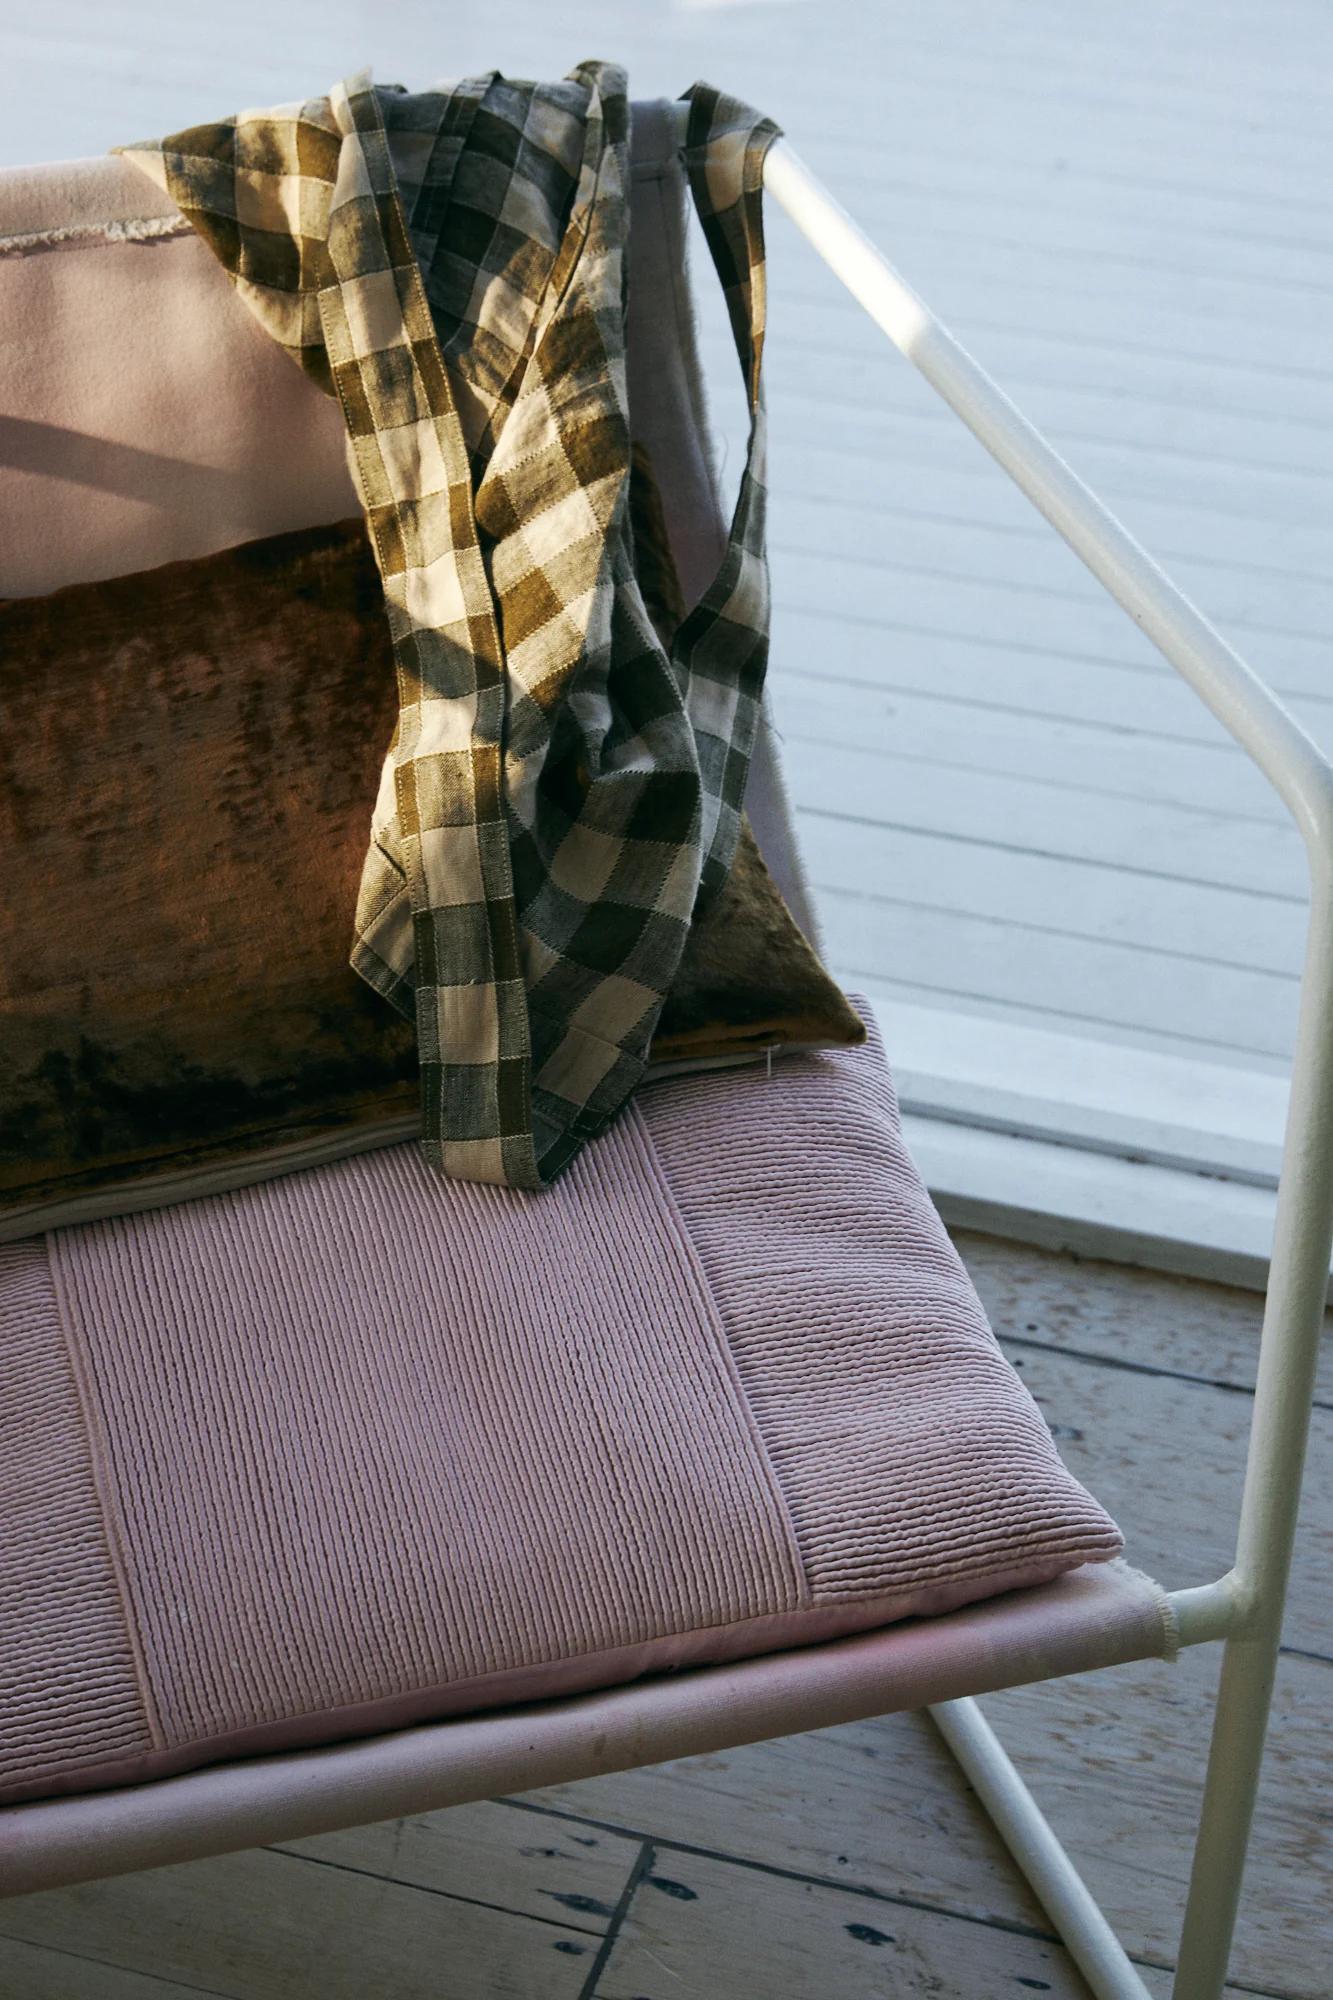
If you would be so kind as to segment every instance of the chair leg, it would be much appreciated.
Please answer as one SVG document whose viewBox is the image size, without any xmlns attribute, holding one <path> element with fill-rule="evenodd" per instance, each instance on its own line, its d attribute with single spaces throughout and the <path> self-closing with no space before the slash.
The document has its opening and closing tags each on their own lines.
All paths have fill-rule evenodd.
<svg viewBox="0 0 1333 2000">
<path fill-rule="evenodd" d="M 1278 1632 L 1231 1637 L 1225 1644 L 1206 1777 L 1172 2000 L 1219 2000 L 1223 1994 L 1258 1785 L 1278 1655 Z M 1098 2000 L 1146 2000 L 1147 1988 L 975 1701 L 966 1699 L 935 1705 L 929 1713 Z"/>
<path fill-rule="evenodd" d="M 1038 1897 L 1097 2000 L 1150 2000 L 1149 1991 L 974 1699 L 964 1698 L 932 1706 L 929 1712 L 1012 1855 Z"/>
<path fill-rule="evenodd" d="M 1226 1642 L 1217 1697 L 1208 1766 L 1172 2000 L 1217 2000 L 1223 1992 L 1258 1784 L 1278 1654 L 1279 1632 L 1275 1625 L 1271 1632 L 1233 1637 Z"/>
</svg>

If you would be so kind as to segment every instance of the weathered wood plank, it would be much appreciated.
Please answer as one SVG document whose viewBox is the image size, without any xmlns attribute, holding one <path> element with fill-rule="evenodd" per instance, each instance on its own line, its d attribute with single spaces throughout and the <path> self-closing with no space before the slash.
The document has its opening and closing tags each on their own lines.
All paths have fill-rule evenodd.
<svg viewBox="0 0 1333 2000">
<path fill-rule="evenodd" d="M 1232 1044 L 1113 1020 L 1103 1025 L 1096 1017 L 1064 1012 L 1060 1008 L 997 998 L 990 994 L 962 991 L 944 981 L 901 979 L 883 974 L 866 975 L 844 965 L 838 971 L 849 990 L 872 995 L 881 1013 L 897 1005 L 939 1009 L 954 1021 L 974 1016 L 1024 1028 L 1036 1034 L 1048 1028 L 1063 1041 L 1083 1035 L 1098 1049 L 1120 1044 L 1170 1059 L 1177 1058 L 1223 1068 L 1233 1066 L 1249 1074 L 1286 1079 L 1291 1056 L 1264 1049 L 1237 1048 Z M 1003 1076 L 987 1076 L 986 1087 L 1003 1092 Z"/>
<path fill-rule="evenodd" d="M 1131 335 L 1109 336 L 1101 285 L 1086 289 L 1078 277 L 1056 277 L 1066 262 L 1060 250 L 1043 248 L 1008 262 L 1025 274 L 1046 308 L 1058 300 L 1061 360 L 1021 325 L 996 320 L 995 293 L 977 283 L 978 270 L 966 273 L 966 320 L 955 318 L 953 327 L 991 373 L 1011 381 L 1024 398 L 1050 398 L 1048 420 L 1069 429 L 1099 430 L 1116 395 L 1140 410 L 1126 435 L 1153 450 L 1211 450 L 1221 429 L 1236 426 L 1235 456 L 1320 468 L 1310 435 L 1292 436 L 1301 420 L 1300 401 L 1308 402 L 1313 435 L 1333 421 L 1327 381 L 1305 359 L 1286 374 L 1267 376 L 1225 342 L 1196 340 L 1199 317 L 1179 301 L 1145 314 Z M 851 364 L 852 373 L 837 383 L 840 398 L 865 384 L 879 409 L 893 408 L 910 395 L 906 379 L 894 380 L 901 365 L 885 337 L 853 301 L 821 283 L 807 252 L 780 265 L 775 308 L 788 334 L 773 361 L 775 395 L 788 380 L 798 387 L 801 355 L 835 352 Z M 967 253 L 969 234 L 917 240 L 910 279 L 947 318 L 963 291 L 957 260 Z M 1179 393 L 1180 410 L 1159 438 L 1145 420 L 1151 410 L 1166 412 L 1172 387 Z M 1325 294 L 1281 297 L 1297 318 L 1326 309 Z M 875 220 L 883 205 L 867 202 L 857 217 L 873 236 L 888 234 Z M 1228 378 L 1244 384 L 1229 411 L 1222 386 Z M 1233 311 L 1250 286 L 1226 287 Z M 1106 276 L 1124 285 L 1127 273 L 1122 265 Z M 1005 260 L 993 245 L 980 262 Z M 1151 273 L 1141 268 L 1138 281 L 1151 284 Z M 1045 317 L 1030 310 L 1027 325 Z"/>
<path fill-rule="evenodd" d="M 990 1996 L 1048 1993 L 1056 2000 L 1087 2000 L 1089 1989 L 1062 1946 L 1049 1937 L 1034 1937 L 893 1903 L 877 1904 L 817 1884 L 791 1884 L 719 1861 L 666 1851 L 654 1863 L 667 1873 L 647 1875 L 639 1887 L 594 2000 L 679 2000 L 679 1995 L 764 1995 L 766 2000 L 819 2000 L 836 1991 L 840 2000 L 885 2000 L 885 1996 Z M 1137 1968 L 1154 2000 L 1171 2000 L 1172 1974 L 1142 1961 Z M 1260 2000 L 1277 1999 L 1252 1985 L 1243 1992 Z M 1224 1994 L 1240 1996 L 1241 1989 L 1227 1984 Z"/>
<path fill-rule="evenodd" d="M 689 1848 L 750 1859 L 825 1883 L 1042 1930 L 1049 1927 L 926 1715 L 903 1714 L 529 1794 L 529 1804 Z"/>
<path fill-rule="evenodd" d="M 999 1923 L 1049 1927 L 924 1716 L 896 1717 L 536 1794 L 533 1800 L 679 1845 L 753 1860 L 803 1876 Z M 1146 1664 L 985 1698 L 983 1705 L 1133 1954 L 1173 1962 L 1204 1768 L 1216 1655 L 1194 1651 L 1174 1667 Z M 1333 1943 L 1327 1884 L 1333 1865 L 1324 1813 L 1323 1739 L 1333 1701 L 1333 1671 L 1320 1661 L 1283 1660 L 1232 1978 L 1257 1990 L 1323 2000 L 1323 1974 Z"/>
<path fill-rule="evenodd" d="M 993 305 L 973 313 L 950 302 L 952 287 L 917 263 L 905 271 L 983 365 L 1082 471 L 1089 451 L 1112 455 L 1140 489 L 1154 490 L 1161 470 L 1183 485 L 1201 486 L 1214 465 L 1271 474 L 1248 504 L 1261 517 L 1283 488 L 1326 497 L 1331 475 L 1319 449 L 1320 427 L 1302 432 L 1297 422 L 1269 412 L 1257 396 L 1234 411 L 1211 407 L 1207 390 L 1193 387 L 1192 361 L 1206 372 L 1249 371 L 1216 355 L 1195 355 L 1180 338 L 1181 326 L 1162 330 L 1163 343 L 1136 350 L 1145 360 L 1160 354 L 1178 354 L 1181 385 L 1178 396 L 1116 393 L 1097 343 L 1098 314 L 1084 312 L 1075 328 L 1060 338 L 1084 356 L 1075 378 L 1062 380 L 1032 344 L 1006 364 L 1010 327 L 992 328 Z M 813 264 L 784 316 L 792 331 L 774 354 L 769 375 L 780 467 L 796 450 L 824 444 L 859 421 L 863 426 L 854 456 L 869 454 L 888 426 L 915 429 L 922 442 L 954 429 L 973 455 L 982 449 L 883 335 L 867 346 L 865 333 L 847 333 L 836 379 L 813 396 L 810 387 L 830 349 L 800 329 L 828 285 Z M 711 381 L 724 364 L 725 329 L 706 334 L 701 347 Z M 1218 495 L 1245 496 L 1233 478 Z"/>
<path fill-rule="evenodd" d="M 1086 1260 L 971 1232 L 954 1231 L 953 1237 L 999 1337 L 1067 1349 L 1116 1363 L 1128 1362 L 1150 1370 L 1174 1372 L 1250 1389 L 1254 1386 L 1263 1300 L 1254 1293 L 1095 1260 Z M 1333 1318 L 1329 1318 L 1329 1334 L 1319 1355 L 1317 1396 L 1333 1407 Z"/>
<path fill-rule="evenodd" d="M 1172 1588 L 1210 1581 L 1231 1566 L 1252 1400 L 1229 1390 L 1165 1376 L 1154 1377 L 1107 1368 L 1103 1363 L 1044 1348 L 1012 1347 L 1008 1355 L 1051 1426 L 1065 1462 L 1115 1516 L 1126 1535 L 1128 1559 Z M 1308 1507 L 1298 1532 L 1297 1578 L 1283 1631 L 1288 1644 L 1333 1657 L 1333 1542 L 1317 1512 Z M 1311 1486 L 1333 1462 L 1333 1410 L 1314 1412 L 1310 1450 Z"/>
<path fill-rule="evenodd" d="M 571 1827 L 552 1820 L 541 1822 L 509 1805 L 499 1803 L 473 1805 L 281 1844 L 276 1850 L 408 1885 L 602 1934 L 637 1856 L 638 1844 L 590 1827 Z"/>
<path fill-rule="evenodd" d="M 1150 872 L 1141 864 L 1133 869 L 1099 865 L 1096 861 L 1003 844 L 1007 828 L 996 826 L 993 841 L 936 834 L 907 825 L 881 825 L 839 815 L 852 807 L 835 790 L 822 807 L 801 812 L 802 847 L 813 882 L 912 902 L 926 895 L 935 911 L 976 915 L 1001 924 L 1059 930 L 1066 935 L 1163 954 L 1203 959 L 1219 967 L 1265 975 L 1299 972 L 1306 913 L 1300 901 Z M 836 782 L 835 759 L 824 764 L 830 782 Z"/>
<path fill-rule="evenodd" d="M 240 2000 L 360 2000 L 370 1991 L 412 2000 L 574 2000 L 596 1955 L 600 1935 L 585 1922 L 546 1922 L 273 1850 L 255 1851 L 7 1902 L 0 1906 L 0 1938 L 44 1945 Z M 82 2000 L 77 1959 L 68 1959 L 68 1996 Z"/>
<path fill-rule="evenodd" d="M 840 797 L 830 788 L 827 764 L 831 759 L 839 786 L 858 783 L 858 765 L 838 752 L 858 747 L 864 759 L 893 760 L 933 773 L 942 765 L 1039 791 L 1043 786 L 1057 787 L 1062 803 L 1060 825 L 1066 843 L 1074 837 L 1082 815 L 1067 797 L 1090 797 L 1100 839 L 1127 838 L 1140 816 L 1135 807 L 1178 812 L 1183 823 L 1211 824 L 1224 854 L 1228 838 L 1252 840 L 1260 858 L 1249 863 L 1255 888 L 1283 881 L 1289 888 L 1300 837 L 1264 778 L 1229 740 L 1182 740 L 1176 698 L 1193 699 L 1174 679 L 1128 669 L 1092 668 L 1091 681 L 1071 674 L 1067 666 L 1023 659 L 1000 647 L 980 655 L 963 641 L 883 630 L 867 648 L 856 627 L 839 628 L 836 647 L 813 659 L 805 631 L 786 636 L 774 679 L 773 715 L 785 744 L 788 783 L 810 807 L 829 806 Z M 892 807 L 904 776 L 887 761 L 879 796 L 881 807 Z M 1087 719 L 1057 706 L 1063 690 L 1067 710 L 1102 708 Z M 1152 711 L 1160 706 L 1163 728 L 1153 730 Z M 1214 851 L 1200 840 L 1201 865 Z M 857 632 L 844 653 L 843 634 Z"/>
<path fill-rule="evenodd" d="M 886 544 L 893 539 L 900 518 L 955 524 L 960 531 L 977 524 L 1027 539 L 1047 539 L 1051 531 L 1023 496 L 988 459 L 978 459 L 965 432 L 956 447 L 928 455 L 903 450 L 900 438 L 890 456 L 865 450 L 866 436 L 849 428 L 839 443 L 803 429 L 797 446 L 790 422 L 783 431 L 784 465 L 790 472 L 775 492 L 775 505 L 792 493 L 807 502 L 830 502 L 864 511 L 869 521 L 879 521 Z M 1160 561 L 1198 564 L 1205 571 L 1227 567 L 1265 577 L 1319 577 L 1329 538 L 1322 520 L 1277 522 L 1265 516 L 1260 496 L 1242 495 L 1231 505 L 1226 494 L 1210 493 L 1197 481 L 1187 500 L 1178 493 L 1139 488 L 1125 478 L 1123 467 L 1111 464 L 1096 481 L 1105 498 Z M 1056 367 L 1067 350 L 1048 336 L 1040 342 L 1040 367 Z M 1218 396 L 1241 396 L 1250 377 L 1218 382 Z M 1076 364 L 1087 374 L 1104 375 L 1101 352 Z M 1292 394 L 1295 404 L 1305 397 L 1304 383 Z M 1034 334 L 1024 344 L 1038 345 Z"/>
<path fill-rule="evenodd" d="M 771 519 L 773 549 L 813 550 L 876 566 L 889 559 L 898 568 L 927 567 L 951 560 L 965 539 L 969 574 L 1003 586 L 1055 591 L 1081 599 L 1089 581 L 1079 560 L 1034 512 L 1024 527 L 974 518 L 962 521 L 899 514 L 887 525 L 871 506 L 849 496 L 841 500 L 807 493 L 796 479 L 776 494 Z M 1244 563 L 1206 562 L 1189 556 L 1177 559 L 1179 581 L 1206 604 L 1208 615 L 1219 625 L 1258 628 L 1277 637 L 1322 631 L 1333 625 L 1333 584 L 1285 566 L 1276 575 Z"/>
<path fill-rule="evenodd" d="M 1044 167 L 1011 162 L 1002 192 L 980 183 L 965 164 L 946 152 L 932 162 L 928 178 L 901 157 L 886 160 L 887 149 L 867 150 L 825 143 L 820 146 L 821 171 L 837 176 L 843 199 L 864 221 L 896 236 L 904 228 L 936 242 L 1004 241 L 1014 231 L 1013 195 L 1021 190 L 1029 252 L 1036 237 L 1043 252 L 1092 257 L 1146 271 L 1173 259 L 1182 275 L 1205 260 L 1209 275 L 1240 283 L 1291 287 L 1301 291 L 1333 282 L 1333 251 L 1317 222 L 1302 229 L 1299 220 L 1265 231 L 1240 225 L 1236 203 L 1227 193 L 1210 188 L 1183 195 L 1145 232 L 1140 194 L 1104 179 L 1091 200 L 1083 177 L 1053 176 Z M 1289 378 L 1269 376 L 1274 388 Z"/>
<path fill-rule="evenodd" d="M 969 539 L 952 538 L 941 545 L 939 561 L 929 567 L 895 563 L 889 553 L 873 563 L 811 553 L 793 545 L 774 551 L 775 604 L 818 613 L 831 604 L 846 616 L 890 616 L 899 623 L 1021 645 L 1064 649 L 1072 660 L 1095 654 L 1125 664 L 1157 662 L 1155 650 L 1121 608 L 1088 577 L 1083 587 L 1044 588 L 1023 582 L 1008 584 L 975 575 Z M 1327 653 L 1318 632 L 1276 631 L 1258 619 L 1219 621 L 1223 636 L 1284 693 L 1328 695 Z"/>
<path fill-rule="evenodd" d="M 986 769 L 983 733 L 960 731 L 937 758 L 825 740 L 803 732 L 786 738 L 789 795 L 801 810 L 895 831 L 1010 854 L 1020 850 L 1046 859 L 1090 865 L 1115 880 L 1112 871 L 1168 877 L 1175 882 L 1239 895 L 1233 914 L 1240 925 L 1250 909 L 1245 897 L 1272 897 L 1285 906 L 1280 943 L 1285 958 L 1305 913 L 1306 865 L 1295 827 L 1162 802 L 1145 802 L 1102 793 L 1069 777 L 1075 766 L 1066 754 L 1062 777 L 1017 776 Z M 812 716 L 811 729 L 841 727 L 849 733 L 856 723 Z M 1058 739 L 1048 746 L 1050 764 L 1056 765 L 1062 745 Z M 975 893 L 985 897 L 986 875 L 978 870 Z M 967 851 L 957 864 L 967 875 Z M 1223 934 L 1221 948 L 1234 949 Z"/>
<path fill-rule="evenodd" d="M 811 869 L 829 962 L 849 987 L 875 995 L 883 982 L 899 981 L 941 993 L 1008 1002 L 1028 1010 L 1035 1024 L 1054 1015 L 1065 1032 L 1073 1021 L 1092 1029 L 1135 1030 L 1155 1046 L 1170 1048 L 1173 1039 L 1199 1047 L 1212 1061 L 1224 1054 L 1287 1057 L 1296 1025 L 1297 985 L 1295 975 L 1197 963 L 1173 954 L 1136 949 L 1132 944 L 1071 935 L 1051 925 L 1028 924 L 853 891 L 847 886 L 846 871 L 832 865 Z M 814 815 L 800 814 L 802 847 L 832 846 Z M 876 881 L 903 891 L 918 886 L 891 867 Z"/>
<path fill-rule="evenodd" d="M 1218 1653 L 1212 1648 L 1189 1652 L 1170 1670 L 1136 1666 L 986 1698 L 987 1712 L 1128 1949 L 1170 1962 L 1178 1941 L 1209 1732 Z M 1328 1892 L 1333 1856 L 1327 1809 L 1327 1739 L 1333 1700 L 1333 1670 L 1323 1663 L 1287 1657 L 1281 1660 L 1253 1842 L 1229 1973 L 1234 1983 L 1308 2000 L 1326 2000 L 1333 1949 L 1333 1907 Z"/>
<path fill-rule="evenodd" d="M 1274 533 L 1284 525 L 1311 532 L 1314 550 L 1321 549 L 1333 470 L 1304 462 L 1264 465 L 1228 452 L 1221 425 L 1210 449 L 1188 455 L 1116 436 L 1080 438 L 1075 469 L 1108 498 L 1116 511 L 1154 503 L 1172 503 L 1205 526 L 1216 516 L 1254 524 L 1257 555 L 1282 563 L 1282 548 Z M 865 481 L 871 501 L 899 493 L 911 496 L 911 470 L 939 468 L 1013 496 L 1023 509 L 1014 519 L 1034 520 L 1034 512 L 963 424 L 902 359 L 903 390 L 860 407 L 828 399 L 809 384 L 784 384 L 782 407 L 777 411 L 779 468 L 794 467 L 813 451 L 835 455 L 848 469 L 849 479 Z M 1089 375 L 1099 379 L 1102 343 L 1079 343 Z M 1296 543 L 1288 562 L 1310 551 L 1312 543 Z M 1047 338 L 1057 346 L 1062 337 L 1051 331 Z"/>
<path fill-rule="evenodd" d="M 0 2000 L 195 2000 L 219 1990 L 196 1983 L 183 1984 L 151 1972 L 144 1973 L 74 1955 L 53 1946 L 32 1944 L 0 1936 Z"/>
<path fill-rule="evenodd" d="M 838 1995 L 838 2000 L 880 2000 L 944 1994 L 1002 1996 L 1047 1993 L 1055 2000 L 1086 2000 L 1088 1989 L 1060 1945 L 691 1854 L 662 1852 L 641 1880 L 596 1991 L 596 2000 L 677 2000 L 680 1995 L 792 1996 Z"/>
</svg>

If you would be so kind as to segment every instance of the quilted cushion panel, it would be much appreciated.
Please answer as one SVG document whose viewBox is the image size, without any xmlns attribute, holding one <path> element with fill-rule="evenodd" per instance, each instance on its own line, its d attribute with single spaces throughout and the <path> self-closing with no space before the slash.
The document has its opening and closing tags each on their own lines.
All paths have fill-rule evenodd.
<svg viewBox="0 0 1333 2000">
<path fill-rule="evenodd" d="M 142 1778 L 247 1752 L 322 1741 L 927 1614 L 1117 1553 L 1117 1529 L 1061 1465 L 1033 1401 L 1006 1363 L 904 1149 L 883 1056 L 875 1044 L 755 1070 L 656 1083 L 554 1189 L 535 1196 L 435 1180 L 413 1147 L 390 1148 L 254 1187 L 13 1247 L 0 1265 L 4 1395 L 29 1448 L 0 1487 L 10 1604 L 0 1606 L 0 1796 L 26 1797 Z"/>
</svg>

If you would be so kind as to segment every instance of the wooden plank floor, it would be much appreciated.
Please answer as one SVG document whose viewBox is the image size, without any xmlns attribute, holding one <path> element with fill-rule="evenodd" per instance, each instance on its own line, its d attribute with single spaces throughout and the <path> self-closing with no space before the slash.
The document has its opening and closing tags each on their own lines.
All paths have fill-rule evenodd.
<svg viewBox="0 0 1333 2000">
<path fill-rule="evenodd" d="M 201 1992 L 254 2000 L 677 2000 L 881 2000 L 923 1994 L 971 2000 L 1042 1992 L 1070 2000 L 1086 1991 L 924 1715 L 907 1715 L 118 1881 L 0 1904 L 1 2000 L 157 2000 Z M 965 1236 L 959 1242 L 1008 1352 L 1042 1405 L 1068 1461 L 1118 1515 L 1135 1559 L 1170 1584 L 1201 1580 L 1226 1566 L 1251 1389 L 1259 1304 L 1251 1295 Z M 1213 1654 L 1191 1653 L 1174 1667 L 1146 1664 L 989 1698 L 986 1706 L 1156 1994 L 1168 1994 L 1215 1669 Z M 1333 1719 L 1333 1497 L 1333 1349 L 1321 1377 L 1306 1513 L 1248 1885 L 1233 1965 L 1234 1992 L 1326 2000 L 1333 1949 L 1333 1853 L 1327 1801 L 1328 1742 Z"/>
</svg>

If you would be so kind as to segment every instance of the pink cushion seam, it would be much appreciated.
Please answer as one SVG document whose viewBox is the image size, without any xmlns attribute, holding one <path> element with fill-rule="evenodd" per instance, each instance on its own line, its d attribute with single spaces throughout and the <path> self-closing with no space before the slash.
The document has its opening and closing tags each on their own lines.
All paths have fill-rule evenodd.
<svg viewBox="0 0 1333 2000">
<path fill-rule="evenodd" d="M 506 1683 L 539 1679 L 542 1668 L 496 1669 L 466 1684 L 460 1707 L 458 1684 L 430 1683 L 394 1695 L 330 1708 L 314 1706 L 273 1721 L 239 1723 L 220 1733 L 198 1733 L 149 1752 L 111 1758 L 97 1755 L 63 1767 L 57 1785 L 44 1790 L 29 1782 L 0 1790 L 0 1818 L 6 1806 L 79 1795 L 87 1789 L 156 1784 L 167 1778 L 214 1765 L 396 1734 L 403 1729 L 460 1722 L 491 1714 L 557 1703 L 650 1680 L 700 1673 L 714 1667 L 795 1652 L 815 1654 L 842 1639 L 948 1619 L 955 1612 L 1042 1587 L 1068 1572 L 1048 1563 L 993 1564 L 959 1584 L 957 1598 L 940 1608 L 903 1609 L 935 1596 L 940 1586 L 912 1586 L 875 1600 L 810 1606 L 816 1630 L 803 1636 L 796 1627 L 800 1612 L 775 1613 L 757 1621 L 713 1620 L 680 1636 L 695 1642 L 712 1633 L 727 1635 L 722 1653 L 703 1649 L 681 1662 L 670 1659 L 665 1637 L 618 1648 L 594 1648 L 562 1656 L 560 1685 L 516 1695 Z M 622 1654 L 660 1654 L 626 1673 L 619 1664 Z M 756 1646 L 750 1628 L 755 1622 L 775 1628 Z M 328 1736 L 304 1732 L 305 1723 L 333 1732 Z M 596 1670 L 591 1679 L 576 1671 L 582 1665 Z M 1001 1593 L 991 1591 L 995 1578 L 1001 1579 Z"/>
<path fill-rule="evenodd" d="M 98 1502 L 110 1571 L 115 1581 L 144 1715 L 155 1751 L 168 1747 L 147 1665 L 147 1657 L 129 1579 L 126 1546 L 100 1411 L 94 1392 L 90 1371 L 68 1302 L 57 1246 L 57 1236 L 45 1238 L 46 1258 L 89 1448 L 89 1461 Z"/>
<path fill-rule="evenodd" d="M 631 1099 L 624 1115 L 627 1126 L 632 1129 L 660 1197 L 662 1211 L 684 1267 L 689 1274 L 713 1334 L 732 1392 L 734 1406 L 742 1415 L 758 1461 L 762 1466 L 772 1500 L 781 1520 L 798 1589 L 798 1609 L 810 1609 L 815 1599 L 797 1536 L 792 1510 L 739 1370 L 717 1298 L 661 1160 L 652 1133 L 636 1099 Z"/>
</svg>

